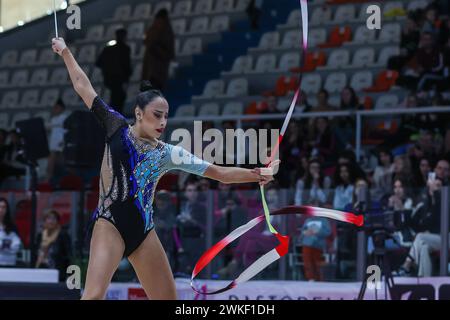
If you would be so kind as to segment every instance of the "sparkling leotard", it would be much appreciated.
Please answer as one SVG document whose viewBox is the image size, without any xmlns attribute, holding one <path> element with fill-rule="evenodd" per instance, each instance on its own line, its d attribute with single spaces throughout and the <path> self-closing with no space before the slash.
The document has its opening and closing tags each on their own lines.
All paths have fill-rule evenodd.
<svg viewBox="0 0 450 320">
<path fill-rule="evenodd" d="M 153 220 L 153 199 L 156 186 L 160 178 L 169 170 L 178 169 L 198 175 L 203 175 L 210 163 L 200 159 L 179 146 L 175 146 L 159 141 L 156 147 L 152 146 L 148 141 L 136 137 L 123 116 L 111 108 L 101 98 L 95 97 L 91 110 L 106 132 L 106 146 L 101 168 L 100 181 L 100 192 L 98 206 L 93 216 L 94 220 L 103 218 L 113 223 L 120 233 L 125 243 L 125 256 L 129 256 L 140 244 L 154 227 Z"/>
</svg>

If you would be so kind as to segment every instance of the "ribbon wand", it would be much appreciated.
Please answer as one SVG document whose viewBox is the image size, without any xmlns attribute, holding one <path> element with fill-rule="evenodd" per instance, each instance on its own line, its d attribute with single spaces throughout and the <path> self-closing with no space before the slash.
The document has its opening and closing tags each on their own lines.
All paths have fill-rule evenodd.
<svg viewBox="0 0 450 320">
<path fill-rule="evenodd" d="M 57 17 L 56 14 L 56 0 L 53 0 L 54 16 L 54 22 L 55 30 L 56 38 L 59 38 L 58 31 Z"/>
</svg>

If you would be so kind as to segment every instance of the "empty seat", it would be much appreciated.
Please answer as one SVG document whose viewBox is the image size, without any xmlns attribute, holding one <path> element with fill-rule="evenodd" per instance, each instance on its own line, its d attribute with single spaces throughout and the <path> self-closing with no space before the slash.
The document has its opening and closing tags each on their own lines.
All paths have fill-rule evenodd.
<svg viewBox="0 0 450 320">
<path fill-rule="evenodd" d="M 229 84 L 227 89 L 226 96 L 231 97 L 235 97 L 244 96 L 248 94 L 248 82 L 246 78 L 239 78 L 237 79 L 233 79 Z"/>
<path fill-rule="evenodd" d="M 373 83 L 373 76 L 372 72 L 368 71 L 362 71 L 355 73 L 352 77 L 350 82 L 350 86 L 356 91 L 360 91 L 364 89 L 365 88 L 370 87 Z"/>
<path fill-rule="evenodd" d="M 212 12 L 213 3 L 212 0 L 197 0 L 196 4 L 195 2 L 194 13 L 199 15 L 202 14 L 208 14 Z"/>
<path fill-rule="evenodd" d="M 122 21 L 130 19 L 132 11 L 131 5 L 127 4 L 126 5 L 122 5 L 116 8 L 115 12 L 112 19 L 110 20 L 117 21 Z"/>
<path fill-rule="evenodd" d="M 28 82 L 29 74 L 28 70 L 20 70 L 13 73 L 11 80 L 11 86 L 16 87 L 21 87 L 26 86 L 27 82 Z"/>
<path fill-rule="evenodd" d="M 7 91 L 3 96 L 1 104 L 3 110 L 4 109 L 10 109 L 15 108 L 18 106 L 19 102 L 19 92 L 17 91 Z"/>
<path fill-rule="evenodd" d="M 253 66 L 253 57 L 251 56 L 239 56 L 234 62 L 231 71 L 231 73 L 237 73 L 235 74 L 243 73 L 247 73 L 251 71 Z"/>
<path fill-rule="evenodd" d="M 176 36 L 177 35 L 181 35 L 185 33 L 187 24 L 187 20 L 185 19 L 178 19 L 172 21 L 172 28 Z"/>
<path fill-rule="evenodd" d="M 211 98 L 221 94 L 223 94 L 225 86 L 224 81 L 222 80 L 209 80 L 205 86 L 202 97 L 205 98 Z"/>
<path fill-rule="evenodd" d="M 296 30 L 293 30 L 286 33 L 283 38 L 281 45 L 282 48 L 287 48 L 285 49 L 292 48 L 296 48 L 301 46 L 302 41 L 302 37 L 301 32 Z"/>
<path fill-rule="evenodd" d="M 354 43 L 359 43 L 357 44 L 364 43 L 370 43 L 374 41 L 376 37 L 377 31 L 378 30 L 371 30 L 366 27 L 368 26 L 361 26 L 356 29 L 355 35 L 352 41 Z"/>
<path fill-rule="evenodd" d="M 276 67 L 276 63 L 277 61 L 276 56 L 277 55 L 268 53 L 269 54 L 264 54 L 259 57 L 256 63 L 255 69 L 254 72 L 260 73 L 274 71 Z"/>
<path fill-rule="evenodd" d="M 185 1 L 177 1 L 174 6 L 174 8 L 172 14 L 174 16 L 186 16 L 190 14 L 192 6 L 192 2 L 189 0 Z"/>
<path fill-rule="evenodd" d="M 278 70 L 284 72 L 288 71 L 298 66 L 300 62 L 300 55 L 297 51 L 293 53 L 287 53 L 285 54 L 281 57 Z"/>
<path fill-rule="evenodd" d="M 400 54 L 400 50 L 399 47 L 395 46 L 393 46 L 389 47 L 383 48 L 381 52 L 380 53 L 378 60 L 377 65 L 384 66 L 386 66 L 389 58 L 393 56 L 398 55 Z"/>
<path fill-rule="evenodd" d="M 4 88 L 8 86 L 9 86 L 9 72 L 7 71 L 0 71 L 0 88 Z"/>
<path fill-rule="evenodd" d="M 337 24 L 341 23 L 348 22 L 355 19 L 355 5 L 351 4 L 347 5 L 342 5 L 338 6 L 333 20 L 333 23 Z"/>
<path fill-rule="evenodd" d="M 359 22 L 366 21 L 369 16 L 369 14 L 367 12 L 368 7 L 374 4 L 370 3 L 366 3 L 361 6 L 358 16 L 355 20 Z"/>
<path fill-rule="evenodd" d="M 310 20 L 312 22 L 310 23 L 312 26 L 322 24 L 330 21 L 331 19 L 332 11 L 330 7 L 328 6 L 320 6 L 313 10 Z M 300 15 L 296 21 L 296 24 L 299 25 L 300 21 Z"/>
<path fill-rule="evenodd" d="M 223 32 L 228 30 L 230 25 L 230 20 L 229 16 L 217 16 L 212 18 L 209 30 L 214 33 L 217 32 Z"/>
<path fill-rule="evenodd" d="M 399 23 L 392 23 L 388 24 L 384 24 L 381 30 L 380 35 L 378 39 L 378 41 L 383 42 L 398 42 L 400 41 L 401 31 L 401 27 Z"/>
<path fill-rule="evenodd" d="M 28 66 L 33 65 L 36 63 L 37 59 L 37 50 L 35 49 L 28 49 L 30 50 L 25 50 L 21 55 L 21 57 L 19 63 L 22 66 Z"/>
<path fill-rule="evenodd" d="M 375 109 L 379 109 L 396 108 L 399 106 L 399 99 L 397 95 L 391 94 L 387 94 L 389 95 L 384 95 L 379 97 L 376 102 L 375 107 Z"/>
<path fill-rule="evenodd" d="M 128 28 L 128 38 L 131 40 L 138 40 L 143 39 L 145 32 L 145 23 L 143 22 L 134 22 L 136 23 L 132 23 Z"/>
<path fill-rule="evenodd" d="M 242 115 L 244 112 L 244 106 L 242 102 L 230 102 L 226 104 L 225 105 L 222 114 L 223 115 Z"/>
<path fill-rule="evenodd" d="M 310 93 L 317 93 L 320 89 L 322 85 L 322 80 L 320 75 L 318 74 L 307 74 L 303 77 L 302 84 L 302 88 L 307 94 Z"/>
<path fill-rule="evenodd" d="M 54 50 L 48 49 L 43 49 L 40 53 L 38 61 L 38 64 L 43 65 L 54 64 L 57 54 L 52 51 Z"/>
<path fill-rule="evenodd" d="M 105 30 L 104 25 L 96 25 L 91 27 L 90 27 L 87 32 L 85 38 L 86 41 L 101 41 L 103 38 Z"/>
<path fill-rule="evenodd" d="M 199 37 L 193 37 L 195 38 L 190 38 L 185 41 L 182 48 L 181 53 L 183 55 L 189 55 L 198 54 L 202 52 L 202 39 Z"/>
<path fill-rule="evenodd" d="M 58 68 L 53 71 L 50 78 L 50 84 L 55 85 L 59 85 L 64 84 L 62 85 L 69 83 L 69 76 L 66 68 L 62 67 L 60 68 Z"/>
<path fill-rule="evenodd" d="M 248 5 L 250 2 L 250 0 L 238 0 L 234 9 L 234 11 L 239 12 L 241 12 L 245 11 L 248 6 Z"/>
<path fill-rule="evenodd" d="M 4 130 L 9 128 L 9 114 L 7 113 L 0 113 L 0 129 L 4 129 Z"/>
<path fill-rule="evenodd" d="M 49 108 L 53 106 L 56 102 L 58 99 L 60 95 L 60 91 L 58 89 L 54 88 L 52 89 L 48 89 L 43 92 L 41 97 L 39 105 L 40 107 Z"/>
<path fill-rule="evenodd" d="M 138 4 L 135 9 L 132 18 L 134 20 L 147 20 L 151 18 L 152 12 L 152 5 L 149 3 L 140 3 L 142 4 Z"/>
<path fill-rule="evenodd" d="M 375 51 L 374 49 L 369 47 L 370 48 L 366 48 L 358 49 L 354 54 L 352 62 L 352 67 L 359 68 L 365 67 L 373 64 L 373 63 L 375 59 Z"/>
<path fill-rule="evenodd" d="M 275 31 L 276 32 L 268 32 L 263 35 L 260 40 L 258 48 L 264 50 L 266 50 L 278 46 L 280 41 L 280 35 L 279 33 Z"/>
<path fill-rule="evenodd" d="M 328 91 L 330 93 L 340 92 L 347 84 L 347 77 L 345 73 L 343 72 L 335 72 L 337 73 L 333 73 L 329 74 L 326 80 L 324 85 L 324 89 Z"/>
<path fill-rule="evenodd" d="M 33 86 L 41 86 L 48 85 L 47 81 L 48 77 L 48 69 L 46 68 L 41 68 L 35 71 L 34 71 L 31 77 L 30 82 L 29 84 Z"/>
<path fill-rule="evenodd" d="M 300 24 L 301 18 L 301 10 L 297 9 L 296 9 L 289 14 L 288 19 L 286 23 L 287 26 L 297 26 Z"/>
<path fill-rule="evenodd" d="M 11 127 L 9 128 L 16 128 L 16 126 L 17 122 L 18 122 L 30 119 L 31 115 L 29 112 L 18 112 L 13 115 L 11 121 Z"/>
<path fill-rule="evenodd" d="M 195 115 L 195 108 L 193 105 L 187 104 L 189 105 L 182 105 L 177 108 L 175 114 L 175 118 L 184 117 L 194 117 Z"/>
<path fill-rule="evenodd" d="M 314 29 L 310 30 L 308 37 L 308 45 L 311 47 L 315 47 L 320 44 L 325 42 L 326 40 L 327 33 L 325 28 L 320 28 L 318 29 Z"/>
<path fill-rule="evenodd" d="M 155 15 L 162 9 L 166 9 L 169 13 L 170 14 L 172 7 L 172 3 L 168 1 L 158 1 L 155 5 L 153 12 L 153 15 Z"/>
<path fill-rule="evenodd" d="M 234 0 L 219 0 L 221 1 L 216 1 L 216 4 L 214 10 L 215 12 L 224 13 L 228 12 L 232 12 L 234 8 Z"/>
<path fill-rule="evenodd" d="M 81 48 L 78 54 L 78 59 L 77 59 L 79 63 L 94 63 L 96 60 L 96 46 L 94 45 L 86 45 L 82 47 Z"/>
<path fill-rule="evenodd" d="M 70 107 L 74 107 L 82 103 L 78 95 L 73 88 L 66 88 L 63 93 L 62 98 L 65 104 Z"/>
<path fill-rule="evenodd" d="M 17 64 L 18 60 L 18 51 L 16 50 L 12 50 L 8 51 L 5 51 L 7 52 L 3 53 L 0 65 L 3 67 L 6 66 L 13 66 Z"/>
<path fill-rule="evenodd" d="M 220 113 L 220 106 L 216 103 L 206 103 L 200 107 L 198 114 L 198 116 L 218 116 Z"/>
<path fill-rule="evenodd" d="M 198 17 L 200 18 L 195 18 L 191 23 L 189 32 L 195 34 L 202 34 L 207 32 L 208 30 L 209 18 L 207 17 Z"/>
<path fill-rule="evenodd" d="M 343 49 L 336 49 L 338 50 L 333 50 L 328 59 L 327 64 L 327 68 L 345 68 L 349 63 L 350 59 L 350 55 L 349 50 Z"/>
<path fill-rule="evenodd" d="M 23 108 L 34 108 L 38 106 L 39 102 L 39 91 L 37 90 L 28 90 L 24 92 L 23 91 L 22 97 L 20 103 L 20 107 Z"/>
</svg>

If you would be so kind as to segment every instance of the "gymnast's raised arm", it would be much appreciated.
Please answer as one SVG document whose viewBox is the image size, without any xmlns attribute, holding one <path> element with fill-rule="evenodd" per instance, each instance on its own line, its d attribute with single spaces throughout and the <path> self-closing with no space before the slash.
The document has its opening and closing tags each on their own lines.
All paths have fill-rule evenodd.
<svg viewBox="0 0 450 320">
<path fill-rule="evenodd" d="M 52 48 L 54 52 L 63 57 L 64 61 L 74 88 L 77 93 L 82 99 L 88 108 L 92 106 L 94 99 L 97 95 L 90 81 L 75 59 L 66 45 L 63 38 L 53 38 L 52 43 Z"/>
</svg>

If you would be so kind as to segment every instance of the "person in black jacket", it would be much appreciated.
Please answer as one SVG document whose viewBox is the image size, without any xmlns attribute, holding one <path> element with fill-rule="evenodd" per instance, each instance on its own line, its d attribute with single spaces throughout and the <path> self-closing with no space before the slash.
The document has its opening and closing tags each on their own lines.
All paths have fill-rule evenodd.
<svg viewBox="0 0 450 320">
<path fill-rule="evenodd" d="M 127 32 L 126 29 L 120 29 L 116 31 L 116 44 L 106 46 L 101 53 L 97 60 L 96 65 L 98 67 L 102 70 L 105 85 L 111 92 L 111 98 L 110 105 L 115 108 L 118 112 L 122 112 L 126 99 L 126 86 L 132 73 L 131 64 L 131 49 L 126 43 Z"/>
<path fill-rule="evenodd" d="M 60 216 L 58 212 L 54 210 L 51 210 L 44 215 L 42 232 L 38 235 L 37 242 L 39 246 L 37 258 L 35 265 L 36 268 L 40 268 L 57 269 L 59 272 L 59 281 L 65 281 L 67 268 L 70 264 L 71 250 L 71 242 L 70 237 L 60 224 Z"/>
</svg>

